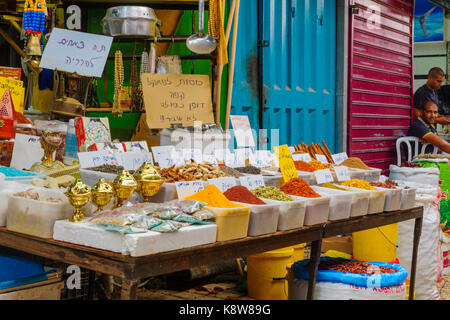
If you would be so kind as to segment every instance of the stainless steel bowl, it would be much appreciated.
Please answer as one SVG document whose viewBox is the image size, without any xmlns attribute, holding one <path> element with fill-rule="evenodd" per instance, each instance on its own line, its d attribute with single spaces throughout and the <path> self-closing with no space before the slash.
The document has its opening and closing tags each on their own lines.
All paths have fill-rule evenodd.
<svg viewBox="0 0 450 320">
<path fill-rule="evenodd" d="M 107 35 L 118 37 L 149 37 L 160 36 L 161 21 L 157 17 L 153 9 L 148 7 L 138 6 L 120 6 L 116 7 L 112 7 L 108 9 L 105 16 L 102 21 L 103 25 L 103 33 Z"/>
</svg>

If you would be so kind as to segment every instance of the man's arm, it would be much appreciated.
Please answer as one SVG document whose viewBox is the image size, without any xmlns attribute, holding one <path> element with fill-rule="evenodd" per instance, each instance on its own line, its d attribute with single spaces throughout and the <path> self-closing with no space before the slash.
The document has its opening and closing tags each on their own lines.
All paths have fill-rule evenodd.
<svg viewBox="0 0 450 320">
<path fill-rule="evenodd" d="M 427 135 L 423 137 L 423 140 L 434 145 L 435 146 L 440 150 L 447 153 L 450 153 L 450 143 L 438 136 L 432 133 L 431 134 L 427 134 Z"/>
<path fill-rule="evenodd" d="M 436 120 L 436 124 L 437 123 L 444 125 L 450 124 L 450 122 L 448 117 L 443 115 L 439 115 Z"/>
</svg>

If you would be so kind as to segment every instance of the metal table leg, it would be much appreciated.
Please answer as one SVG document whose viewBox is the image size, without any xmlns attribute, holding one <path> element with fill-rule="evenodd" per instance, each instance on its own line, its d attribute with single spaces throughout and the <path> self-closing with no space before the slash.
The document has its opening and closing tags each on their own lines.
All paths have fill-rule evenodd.
<svg viewBox="0 0 450 320">
<path fill-rule="evenodd" d="M 310 258 L 309 275 L 308 289 L 307 296 L 307 300 L 313 300 L 315 283 L 316 276 L 320 260 L 321 252 L 322 239 L 314 241 L 311 244 L 311 254 Z"/>
<path fill-rule="evenodd" d="M 414 300 L 414 291 L 415 285 L 416 271 L 418 248 L 420 240 L 421 232 L 422 228 L 423 218 L 416 218 L 415 221 L 414 235 L 413 244 L 413 252 L 411 270 L 410 284 L 409 293 L 409 300 Z"/>
</svg>

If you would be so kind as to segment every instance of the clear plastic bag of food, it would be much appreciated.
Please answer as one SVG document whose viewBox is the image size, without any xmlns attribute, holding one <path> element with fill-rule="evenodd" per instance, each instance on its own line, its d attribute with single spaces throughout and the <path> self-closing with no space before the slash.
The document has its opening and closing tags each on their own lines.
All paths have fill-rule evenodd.
<svg viewBox="0 0 450 320">
<path fill-rule="evenodd" d="M 184 226 L 186 225 L 184 224 L 179 222 L 166 220 L 159 225 L 151 229 L 151 231 L 153 231 L 163 233 L 170 233 L 178 231 L 178 230 Z"/>
<path fill-rule="evenodd" d="M 139 215 L 134 212 L 127 212 L 123 213 L 122 210 L 114 209 L 116 210 L 107 210 L 100 213 L 89 219 L 88 221 L 92 223 L 101 224 L 115 225 L 122 226 L 128 226 L 134 224 L 139 216 Z"/>
<path fill-rule="evenodd" d="M 203 202 L 192 200 L 174 200 L 167 203 L 169 204 L 188 214 L 192 214 L 200 210 L 208 204 Z"/>
<path fill-rule="evenodd" d="M 130 226 L 123 226 L 107 224 L 99 224 L 100 227 L 105 230 L 111 232 L 116 232 L 122 234 L 134 234 L 145 233 L 147 230 Z"/>
<path fill-rule="evenodd" d="M 133 227 L 146 230 L 149 230 L 163 223 L 163 220 L 160 219 L 155 217 L 149 216 L 140 216 L 136 219 L 138 220 L 131 226 Z"/>
<path fill-rule="evenodd" d="M 164 220 L 171 220 L 175 217 L 183 213 L 181 210 L 170 208 L 171 209 L 167 209 L 159 211 L 159 210 L 152 213 L 151 216 L 154 217 Z"/>
<path fill-rule="evenodd" d="M 214 220 L 215 217 L 213 213 L 207 210 L 200 210 L 191 215 L 196 219 L 202 221 Z"/>
<path fill-rule="evenodd" d="M 211 222 L 200 220 L 196 218 L 192 215 L 186 214 L 184 213 L 177 216 L 172 219 L 174 221 L 181 222 L 185 222 L 191 224 L 201 224 L 199 225 L 211 224 Z"/>
</svg>

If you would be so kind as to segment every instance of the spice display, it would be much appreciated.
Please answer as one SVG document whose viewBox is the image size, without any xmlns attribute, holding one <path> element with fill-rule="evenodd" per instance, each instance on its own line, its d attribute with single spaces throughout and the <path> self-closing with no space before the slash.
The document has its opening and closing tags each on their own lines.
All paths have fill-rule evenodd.
<svg viewBox="0 0 450 320">
<path fill-rule="evenodd" d="M 242 173 L 230 167 L 226 166 L 221 166 L 218 168 L 226 174 L 233 177 L 238 178 L 244 176 Z"/>
<path fill-rule="evenodd" d="M 324 260 L 320 261 L 318 269 L 321 270 L 331 270 L 346 273 L 352 273 L 370 275 L 378 274 L 383 273 L 395 273 L 396 271 L 395 269 L 386 267 L 377 266 L 364 262 L 358 261 L 354 261 L 342 259 L 334 259 L 330 260 Z"/>
<path fill-rule="evenodd" d="M 385 183 L 377 182 L 370 182 L 370 185 L 374 187 L 377 187 L 391 189 L 397 189 L 396 187 Z"/>
<path fill-rule="evenodd" d="M 345 191 L 349 191 L 347 189 L 343 188 L 340 187 L 332 183 L 331 183 L 327 182 L 329 183 L 325 183 L 320 186 L 323 187 L 333 189 Z"/>
<path fill-rule="evenodd" d="M 328 169 L 330 169 L 330 167 L 329 165 L 316 160 L 313 160 L 308 163 L 308 164 L 313 170 L 314 171 Z M 331 171 L 334 171 L 332 168 Z"/>
<path fill-rule="evenodd" d="M 124 166 L 114 165 L 105 164 L 100 166 L 88 168 L 85 170 L 88 170 L 100 172 L 105 173 L 118 174 L 122 171 L 124 170 Z M 131 173 L 132 173 L 131 169 L 130 172 Z"/>
<path fill-rule="evenodd" d="M 262 186 L 252 190 L 250 191 L 257 196 L 257 197 L 262 198 L 280 201 L 293 201 L 293 199 L 288 195 L 284 193 L 278 188 L 273 186 L 269 187 L 264 187 Z"/>
<path fill-rule="evenodd" d="M 360 158 L 354 157 L 350 157 L 342 162 L 340 165 L 346 166 L 350 168 L 361 169 L 367 170 L 371 170 L 371 168 L 366 165 Z"/>
<path fill-rule="evenodd" d="M 236 186 L 227 190 L 224 194 L 228 199 L 228 200 L 238 202 L 249 204 L 261 205 L 265 205 L 266 203 L 257 197 L 249 190 L 246 187 L 242 186 Z"/>
<path fill-rule="evenodd" d="M 294 164 L 296 168 L 296 170 L 308 172 L 313 172 L 316 170 L 313 167 L 309 165 L 310 164 L 304 161 L 294 161 Z"/>
<path fill-rule="evenodd" d="M 309 185 L 306 181 L 300 178 L 293 178 L 288 182 L 281 187 L 281 191 L 282 191 L 287 194 L 291 195 L 304 197 L 311 198 L 317 198 L 321 197 L 321 195 L 314 191 Z"/>
<path fill-rule="evenodd" d="M 244 166 L 246 167 L 242 167 L 236 168 L 236 170 L 242 173 L 249 174 L 257 175 L 261 174 L 261 170 L 259 168 L 252 166 Z"/>
<path fill-rule="evenodd" d="M 199 201 L 207 203 L 208 206 L 218 208 L 236 208 L 241 207 L 233 203 L 225 197 L 225 195 L 214 185 L 210 185 L 203 190 L 189 197 L 185 198 L 187 200 L 192 200 Z"/>
<path fill-rule="evenodd" d="M 298 145 L 294 145 L 295 150 L 297 154 L 302 153 L 308 153 L 312 159 L 317 159 L 316 154 L 323 155 L 327 158 L 328 163 L 335 164 L 330 151 L 325 141 L 322 141 L 323 146 L 319 144 L 317 144 L 311 143 L 308 147 L 303 141 L 302 143 Z"/>
<path fill-rule="evenodd" d="M 270 167 L 262 167 L 261 170 L 270 171 L 276 172 L 277 173 L 281 173 L 281 169 L 278 167 L 272 166 L 268 166 Z"/>
<path fill-rule="evenodd" d="M 387 178 L 385 182 L 387 184 L 395 187 L 399 187 L 399 184 L 394 181 L 390 178 Z"/>
<path fill-rule="evenodd" d="M 402 167 L 418 168 L 423 168 L 423 166 L 417 163 L 413 163 L 408 161 L 407 162 L 403 162 L 401 166 Z"/>
<path fill-rule="evenodd" d="M 43 201 L 47 202 L 58 203 L 62 202 L 62 200 L 60 199 L 55 198 L 51 197 L 45 198 L 41 198 L 36 190 L 32 189 L 28 189 L 28 190 L 21 192 L 20 192 L 13 194 L 13 196 L 22 197 L 27 199 Z"/>
<path fill-rule="evenodd" d="M 377 189 L 372 186 L 371 186 L 369 182 L 363 180 L 357 179 L 350 179 L 352 180 L 348 180 L 341 184 L 344 186 L 357 188 L 362 189 L 371 190 L 375 190 Z"/>
<path fill-rule="evenodd" d="M 162 178 L 168 183 L 178 182 L 183 181 L 206 181 L 210 179 L 225 177 L 229 177 L 229 175 L 222 171 L 219 167 L 215 167 L 210 164 L 199 164 L 191 163 L 185 165 L 176 167 L 174 166 L 168 167 L 170 168 L 159 169 L 159 173 Z"/>
</svg>

